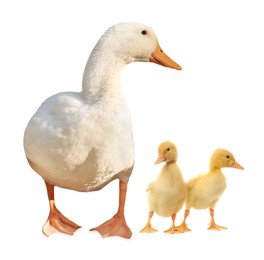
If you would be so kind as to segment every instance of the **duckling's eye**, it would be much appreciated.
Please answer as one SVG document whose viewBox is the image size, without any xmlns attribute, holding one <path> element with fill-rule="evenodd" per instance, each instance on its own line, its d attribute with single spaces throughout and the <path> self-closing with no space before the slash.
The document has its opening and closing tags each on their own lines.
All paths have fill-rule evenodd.
<svg viewBox="0 0 264 260">
<path fill-rule="evenodd" d="M 169 152 L 170 150 L 170 148 L 167 148 L 166 151 Z"/>
<path fill-rule="evenodd" d="M 230 159 L 230 155 L 226 155 L 225 157 L 228 161 Z"/>
<path fill-rule="evenodd" d="M 141 33 L 143 35 L 147 35 L 148 34 L 146 30 L 142 30 Z"/>
</svg>

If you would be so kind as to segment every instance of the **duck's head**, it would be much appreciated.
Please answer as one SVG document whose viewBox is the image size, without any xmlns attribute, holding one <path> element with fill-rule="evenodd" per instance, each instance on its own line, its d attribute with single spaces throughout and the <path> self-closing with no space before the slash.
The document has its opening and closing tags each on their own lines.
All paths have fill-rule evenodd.
<svg viewBox="0 0 264 260">
<path fill-rule="evenodd" d="M 176 146 L 171 142 L 170 141 L 166 141 L 162 143 L 161 143 L 158 148 L 158 158 L 155 162 L 155 164 L 158 164 L 162 162 L 170 163 L 171 162 L 176 162 L 177 160 L 178 155 Z"/>
<path fill-rule="evenodd" d="M 236 161 L 232 153 L 227 150 L 223 149 L 216 149 L 213 153 L 211 157 L 210 164 L 210 168 L 213 169 L 218 169 L 226 167 L 231 167 L 236 168 L 242 170 L 244 170 L 244 168 L 236 162 Z"/>
<path fill-rule="evenodd" d="M 181 66 L 179 65 L 165 54 L 160 47 L 156 36 L 152 28 L 148 26 L 142 24 L 136 23 L 120 23 L 109 28 L 106 32 L 102 37 L 99 42 L 103 41 L 107 43 L 106 51 L 110 51 L 114 52 L 117 57 L 123 60 L 126 64 L 137 61 L 144 62 L 153 62 L 160 65 L 174 69 L 181 70 Z"/>
</svg>

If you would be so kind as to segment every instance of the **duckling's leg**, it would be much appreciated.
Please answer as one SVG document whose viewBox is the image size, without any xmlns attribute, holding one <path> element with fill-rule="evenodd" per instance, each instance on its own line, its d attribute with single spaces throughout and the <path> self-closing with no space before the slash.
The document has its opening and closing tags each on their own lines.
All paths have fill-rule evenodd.
<svg viewBox="0 0 264 260">
<path fill-rule="evenodd" d="M 167 230 L 164 231 L 164 233 L 172 234 L 177 233 L 182 233 L 183 231 L 177 227 L 175 225 L 175 221 L 176 215 L 175 213 L 171 215 L 172 222 L 172 226 Z"/>
<path fill-rule="evenodd" d="M 210 211 L 211 221 L 209 225 L 208 230 L 217 230 L 228 229 L 225 227 L 216 225 L 215 221 L 214 220 L 214 209 L 210 208 L 209 211 Z"/>
<path fill-rule="evenodd" d="M 132 235 L 132 233 L 129 227 L 127 226 L 126 221 L 124 215 L 124 209 L 126 197 L 127 187 L 127 183 L 120 181 L 119 184 L 119 205 L 117 213 L 110 219 L 99 226 L 95 228 L 90 229 L 90 231 L 98 231 L 103 237 L 112 236 L 118 236 L 126 238 L 130 238 Z"/>
<path fill-rule="evenodd" d="M 49 236 L 55 233 L 63 233 L 71 235 L 78 229 L 80 228 L 80 226 L 69 220 L 69 219 L 62 215 L 62 213 L 57 209 L 55 205 L 54 194 L 54 185 L 48 184 L 50 183 L 45 182 L 47 190 L 48 196 L 49 201 L 50 211 L 48 218 L 42 229 L 42 232 L 47 236 Z"/>
<path fill-rule="evenodd" d="M 157 231 L 156 229 L 152 228 L 150 221 L 154 213 L 155 212 L 151 211 L 149 212 L 148 221 L 146 225 L 140 232 L 143 233 L 152 233 Z"/>
<path fill-rule="evenodd" d="M 188 216 L 190 211 L 189 209 L 185 209 L 184 218 L 184 219 L 181 225 L 176 227 L 181 233 L 191 231 L 191 229 L 189 229 L 186 223 L 186 220 Z"/>
</svg>

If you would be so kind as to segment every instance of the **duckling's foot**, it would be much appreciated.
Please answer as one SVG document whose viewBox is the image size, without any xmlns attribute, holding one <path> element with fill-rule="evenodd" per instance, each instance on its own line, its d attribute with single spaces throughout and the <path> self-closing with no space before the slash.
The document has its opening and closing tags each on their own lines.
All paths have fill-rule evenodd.
<svg viewBox="0 0 264 260">
<path fill-rule="evenodd" d="M 179 227 L 175 226 L 171 226 L 169 229 L 164 231 L 164 233 L 171 234 L 179 233 L 183 233 L 183 232 Z"/>
<path fill-rule="evenodd" d="M 225 230 L 229 228 L 221 226 L 215 224 L 215 222 L 211 222 L 209 225 L 208 230 L 214 230 L 218 231 L 221 230 Z"/>
<path fill-rule="evenodd" d="M 157 232 L 157 230 L 153 228 L 152 227 L 150 224 L 147 224 L 141 231 L 140 229 L 140 233 L 152 233 Z"/>
<path fill-rule="evenodd" d="M 179 232 L 177 233 L 183 233 L 193 231 L 190 229 L 189 228 L 186 223 L 183 222 L 180 226 L 176 226 L 176 227 Z"/>
<path fill-rule="evenodd" d="M 118 236 L 129 239 L 132 235 L 132 233 L 130 229 L 127 225 L 124 217 L 120 217 L 117 215 L 114 216 L 114 217 L 95 228 L 90 229 L 90 231 L 98 231 L 102 236 L 103 237 L 114 236 Z"/>
<path fill-rule="evenodd" d="M 47 220 L 42 229 L 42 232 L 47 236 L 49 236 L 55 233 L 64 233 L 69 235 L 73 235 L 74 232 L 81 227 L 82 226 L 80 226 L 69 220 L 69 219 L 62 215 L 62 213 L 54 207 Z"/>
<path fill-rule="evenodd" d="M 209 224 L 208 230 L 218 230 L 216 231 L 227 229 L 226 227 L 216 225 L 214 218 L 214 210 L 215 209 L 211 208 L 209 210 L 211 218 L 211 222 Z"/>
</svg>

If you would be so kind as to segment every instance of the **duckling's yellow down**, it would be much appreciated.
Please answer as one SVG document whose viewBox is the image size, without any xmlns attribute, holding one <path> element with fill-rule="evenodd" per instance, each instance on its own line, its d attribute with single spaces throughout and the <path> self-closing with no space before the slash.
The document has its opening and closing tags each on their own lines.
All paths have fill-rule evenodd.
<svg viewBox="0 0 264 260">
<path fill-rule="evenodd" d="M 171 142 L 167 141 L 159 145 L 158 152 L 159 156 L 155 164 L 166 162 L 161 171 L 159 175 L 155 181 L 149 184 L 146 191 L 150 193 L 148 194 L 149 212 L 149 219 L 147 225 L 140 231 L 149 233 L 157 231 L 151 227 L 150 220 L 155 212 L 158 216 L 167 217 L 171 216 L 172 220 L 172 225 L 169 229 L 164 232 L 169 233 L 176 233 L 177 231 L 176 227 L 174 224 L 177 212 L 181 209 L 184 203 L 186 196 L 186 185 L 183 179 L 182 174 L 179 168 L 176 163 L 177 159 L 177 150 L 175 145 Z"/>
<path fill-rule="evenodd" d="M 200 175 L 190 180 L 187 184 L 187 192 L 186 207 L 184 219 L 183 223 L 180 227 L 182 231 L 190 231 L 186 224 L 186 219 L 189 214 L 190 208 L 200 209 L 204 209 L 209 208 L 211 219 L 208 229 L 215 230 L 226 229 L 225 227 L 219 226 L 215 224 L 214 217 L 214 209 L 218 201 L 225 190 L 227 185 L 225 176 L 220 169 L 226 167 L 231 167 L 239 169 L 245 169 L 237 163 L 232 153 L 227 150 L 223 149 L 216 149 L 213 153 L 210 160 L 210 168 L 207 174 Z"/>
</svg>

